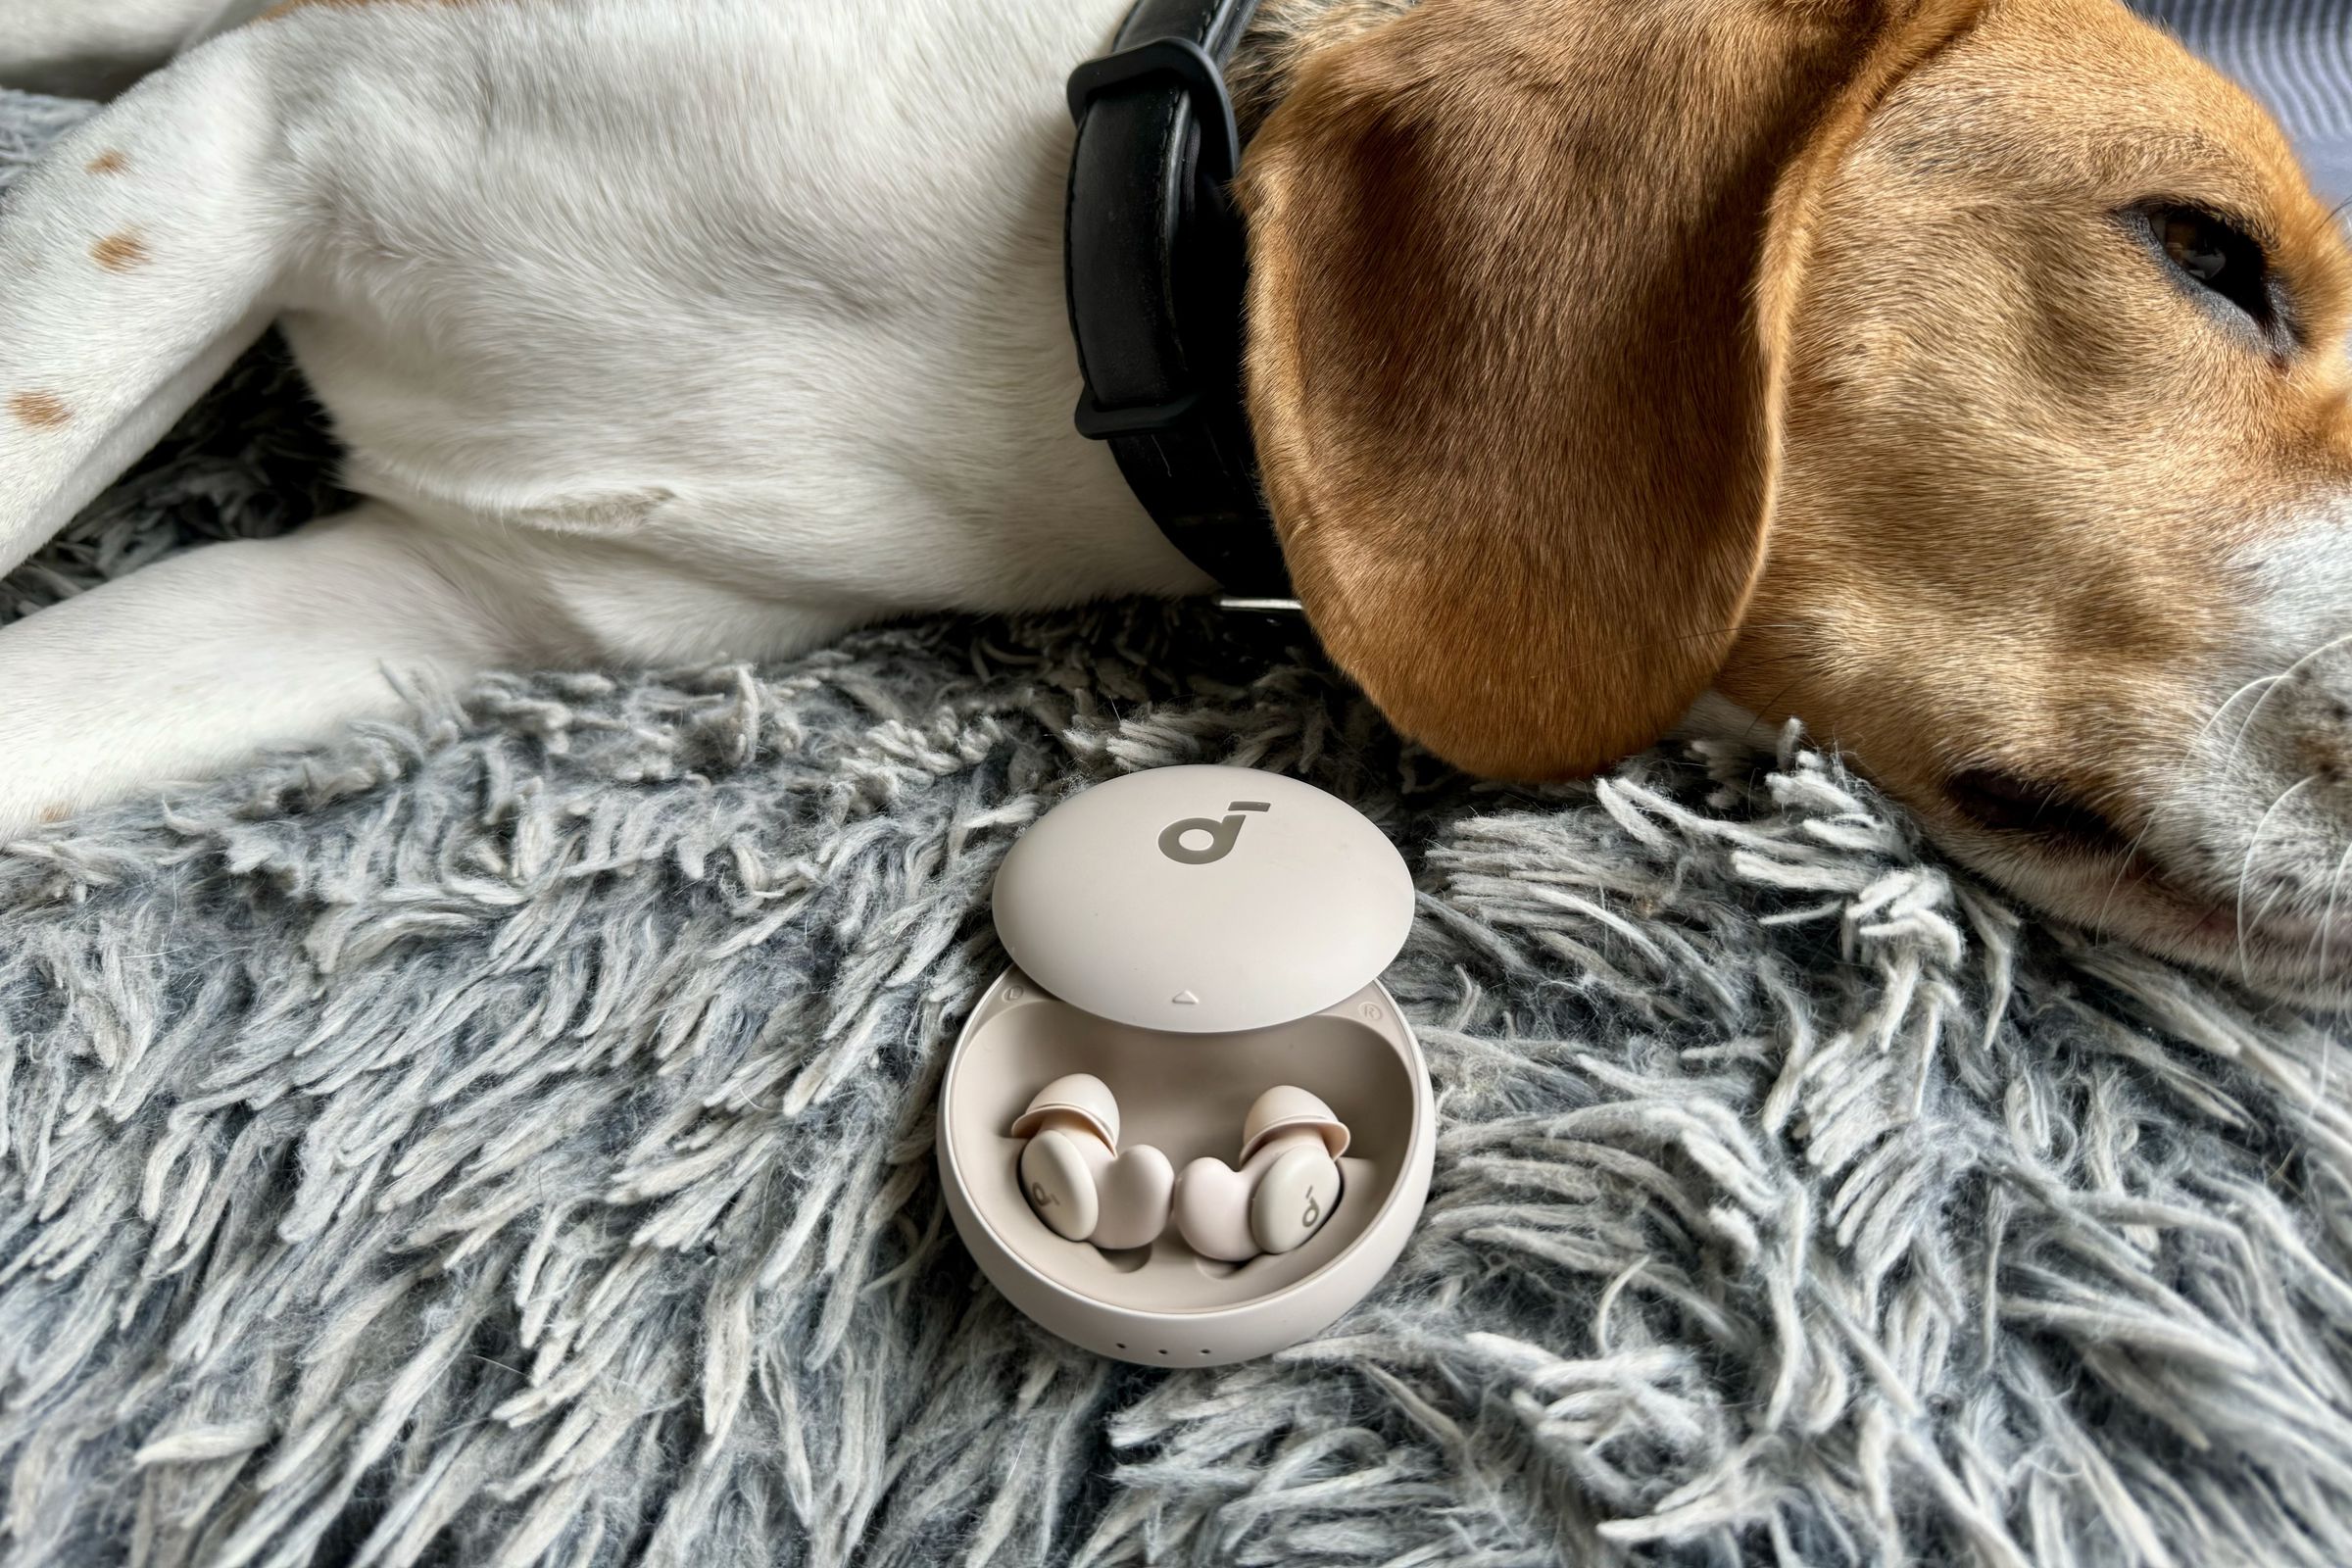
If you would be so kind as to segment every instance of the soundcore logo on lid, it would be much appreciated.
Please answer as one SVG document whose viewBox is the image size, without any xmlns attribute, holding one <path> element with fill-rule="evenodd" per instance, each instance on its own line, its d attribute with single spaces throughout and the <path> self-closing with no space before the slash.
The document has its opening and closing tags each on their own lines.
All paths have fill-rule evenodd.
<svg viewBox="0 0 2352 1568">
<path fill-rule="evenodd" d="M 1247 813 L 1268 813 L 1273 808 L 1269 803 L 1239 802 L 1229 805 L 1229 814 L 1220 820 L 1205 818 L 1185 819 L 1170 824 L 1158 838 L 1159 850 L 1170 859 L 1187 865 L 1205 865 L 1220 861 L 1229 856 L 1238 845 Z M 1204 835 L 1208 841 L 1205 846 L 1196 847 L 1187 843 L 1187 838 Z"/>
</svg>

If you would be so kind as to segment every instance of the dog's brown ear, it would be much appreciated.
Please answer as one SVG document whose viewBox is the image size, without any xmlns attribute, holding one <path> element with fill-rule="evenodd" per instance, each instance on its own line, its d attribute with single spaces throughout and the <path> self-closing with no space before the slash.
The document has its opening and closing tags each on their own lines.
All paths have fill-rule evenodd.
<svg viewBox="0 0 2352 1568">
<path fill-rule="evenodd" d="M 1805 245 L 1808 166 L 1826 163 L 1894 77 L 1964 28 L 1979 0 L 1425 0 L 1397 20 L 1312 55 L 1251 146 L 1239 191 L 1250 225 L 1249 400 L 1266 486 L 1300 598 L 1328 651 L 1404 732 L 1469 770 L 1524 779 L 1587 772 L 1655 741 L 1706 688 L 1735 638 L 1765 554 L 1777 464 L 1780 330 Z"/>
</svg>

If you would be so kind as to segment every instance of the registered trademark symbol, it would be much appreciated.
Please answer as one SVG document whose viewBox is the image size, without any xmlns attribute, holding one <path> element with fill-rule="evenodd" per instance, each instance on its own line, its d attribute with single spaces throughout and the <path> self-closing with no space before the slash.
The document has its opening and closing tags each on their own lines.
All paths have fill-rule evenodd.
<svg viewBox="0 0 2352 1568">
<path fill-rule="evenodd" d="M 1384 1016 L 1384 1011 L 1380 1004 L 1373 1003 L 1365 1003 L 1361 1008 L 1361 1014 L 1367 1020 L 1376 1022 L 1381 1020 Z"/>
</svg>

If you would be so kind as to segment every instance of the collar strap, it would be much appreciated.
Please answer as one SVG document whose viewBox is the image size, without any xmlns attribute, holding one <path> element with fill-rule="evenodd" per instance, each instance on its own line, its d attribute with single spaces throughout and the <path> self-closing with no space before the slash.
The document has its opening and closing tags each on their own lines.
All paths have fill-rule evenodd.
<svg viewBox="0 0 2352 1568">
<path fill-rule="evenodd" d="M 1289 602 L 1293 591 L 1262 493 L 1242 393 L 1242 334 L 1246 254 L 1243 225 L 1226 189 L 1240 164 L 1241 140 L 1223 73 L 1248 26 L 1258 0 L 1140 0 L 1121 31 L 1115 53 L 1083 66 L 1069 79 L 1069 102 L 1078 129 L 1064 224 L 1068 309 L 1086 386 L 1075 420 L 1082 435 L 1108 443 L 1130 487 L 1170 541 L 1232 596 L 1252 601 Z"/>
</svg>

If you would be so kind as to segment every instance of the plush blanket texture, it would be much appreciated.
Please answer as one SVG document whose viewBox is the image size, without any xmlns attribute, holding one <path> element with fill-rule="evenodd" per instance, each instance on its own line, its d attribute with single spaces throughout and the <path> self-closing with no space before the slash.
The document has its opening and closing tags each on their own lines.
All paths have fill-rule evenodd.
<svg viewBox="0 0 2352 1568">
<path fill-rule="evenodd" d="M 1279 636 L 1152 607 L 882 629 L 784 666 L 492 679 L 462 695 L 419 690 L 417 718 L 0 849 L 0 1560 L 28 1565 L 1045 1563 L 2341 1564 L 2352 1562 L 2352 1063 L 2327 1027 L 2028 918 L 1937 858 L 1888 804 L 1790 736 L 1672 748 L 1594 785 L 1539 794 L 1475 788 L 1395 743 L 1360 701 Z M 1427 1044 L 1445 1124 L 1428 1219 L 1394 1277 L 1324 1339 L 1257 1365 L 1167 1375 L 1102 1364 L 1031 1329 L 985 1286 L 948 1228 L 931 1161 L 932 1095 L 963 1008 L 1002 962 L 985 912 L 990 874 L 1020 829 L 1068 791 L 1125 770 L 1200 760 L 1283 769 L 1354 800 L 1403 845 L 1423 888 L 1417 932 L 1391 978 Z M 54 549 L 0 589 L 4 619 L 198 539 L 276 530 L 332 502 L 328 445 L 279 359 L 266 350 Z M 37 149 L 74 111 L 0 95 L 0 170 Z"/>
</svg>

